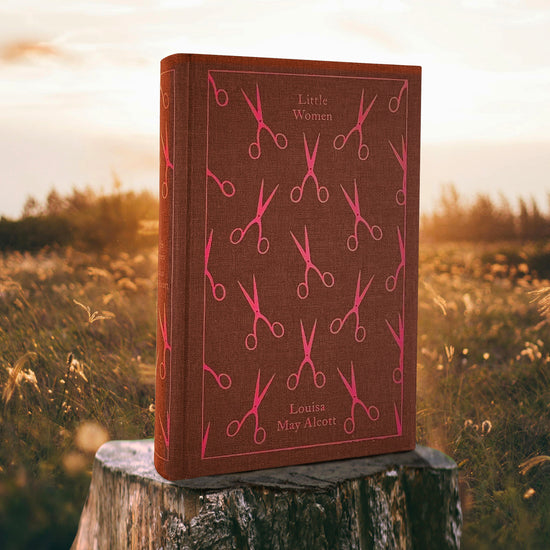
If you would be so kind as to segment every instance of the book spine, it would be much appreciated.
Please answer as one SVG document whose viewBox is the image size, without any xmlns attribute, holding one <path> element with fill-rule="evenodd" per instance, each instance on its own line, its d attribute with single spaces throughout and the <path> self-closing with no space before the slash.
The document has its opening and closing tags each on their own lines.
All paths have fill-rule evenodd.
<svg viewBox="0 0 550 550">
<path fill-rule="evenodd" d="M 185 253 L 180 244 L 185 241 L 185 235 L 180 235 L 181 231 L 177 219 L 178 193 L 185 193 L 187 171 L 186 134 L 188 117 L 187 106 L 187 86 L 188 62 L 168 58 L 161 62 L 160 89 L 160 148 L 158 270 L 156 391 L 155 418 L 155 467 L 164 478 L 173 479 L 178 475 L 173 471 L 181 466 L 177 459 L 183 443 L 174 437 L 178 422 L 174 414 L 175 405 L 180 411 L 181 403 L 176 403 L 176 396 L 181 394 L 183 358 L 183 350 L 174 349 L 176 336 L 182 329 L 178 324 L 177 308 L 185 307 L 180 298 L 181 292 L 174 278 L 179 255 Z"/>
</svg>

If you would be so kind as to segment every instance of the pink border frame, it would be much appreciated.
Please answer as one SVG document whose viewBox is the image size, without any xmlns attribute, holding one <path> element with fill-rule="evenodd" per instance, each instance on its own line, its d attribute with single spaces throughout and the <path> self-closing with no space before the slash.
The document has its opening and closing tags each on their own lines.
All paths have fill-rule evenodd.
<svg viewBox="0 0 550 550">
<path fill-rule="evenodd" d="M 174 269 L 174 226 L 175 228 L 174 217 L 175 204 L 174 197 L 174 188 L 176 161 L 175 155 L 172 154 L 172 169 L 171 188 L 168 189 L 168 196 L 164 198 L 160 195 L 159 200 L 171 200 L 170 228 L 171 240 L 170 266 L 169 295 L 170 311 L 166 329 L 170 333 L 169 342 L 173 342 L 172 334 L 173 320 L 173 291 Z M 161 81 L 164 74 L 171 73 L 171 90 L 169 96 L 171 103 L 170 121 L 172 128 L 172 153 L 173 153 L 175 145 L 176 134 L 175 116 L 176 94 L 175 77 L 176 69 L 170 69 L 161 73 Z M 167 439 L 170 441 L 170 421 L 172 398 L 172 359 L 173 353 L 170 353 L 170 360 L 168 368 L 165 364 L 165 370 L 168 370 L 165 380 L 168 379 L 168 401 L 166 409 L 166 419 L 161 419 L 160 422 L 165 422 Z M 155 455 L 160 459 L 167 462 L 170 462 L 170 445 L 165 445 L 166 452 L 164 456 L 160 454 L 155 445 Z M 160 313 L 159 304 L 157 304 L 157 317 Z"/>
<path fill-rule="evenodd" d="M 260 450 L 240 453 L 234 453 L 212 456 L 205 456 L 205 449 L 210 423 L 208 423 L 205 434 L 204 406 L 205 398 L 205 375 L 203 369 L 202 382 L 201 411 L 201 437 L 202 441 L 201 460 L 205 460 L 245 456 L 330 446 L 355 443 L 401 437 L 402 433 L 402 426 L 404 402 L 404 378 L 401 382 L 401 417 L 398 424 L 401 429 L 395 434 L 354 439 L 348 439 L 307 445 Z M 208 167 L 209 151 L 209 133 L 210 111 L 211 87 L 209 82 L 212 73 L 229 73 L 252 74 L 314 78 L 331 78 L 361 80 L 392 81 L 406 83 L 408 92 L 409 78 L 403 78 L 365 77 L 336 75 L 254 71 L 209 69 L 207 73 L 207 101 L 206 156 L 205 160 Z M 403 239 L 405 254 L 402 277 L 403 296 L 402 305 L 402 312 L 403 326 L 406 327 L 405 311 L 407 226 L 407 196 L 403 207 Z M 203 306 L 203 365 L 205 361 L 205 345 L 207 280 L 204 276 L 203 295 L 204 299 Z M 205 207 L 204 250 L 206 247 L 208 236 L 208 175 L 205 179 Z M 408 143 L 408 119 L 409 93 L 407 93 L 406 100 L 405 131 L 405 143 Z"/>
</svg>

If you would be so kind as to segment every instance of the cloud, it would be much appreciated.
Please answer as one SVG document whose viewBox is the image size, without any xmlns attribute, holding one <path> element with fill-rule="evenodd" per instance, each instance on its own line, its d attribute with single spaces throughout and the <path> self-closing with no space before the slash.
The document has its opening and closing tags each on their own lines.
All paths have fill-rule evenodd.
<svg viewBox="0 0 550 550">
<path fill-rule="evenodd" d="M 0 59 L 7 63 L 16 63 L 29 60 L 44 58 L 58 58 L 63 56 L 63 52 L 53 45 L 46 42 L 28 41 L 16 41 L 4 45 L 0 50 Z"/>
</svg>

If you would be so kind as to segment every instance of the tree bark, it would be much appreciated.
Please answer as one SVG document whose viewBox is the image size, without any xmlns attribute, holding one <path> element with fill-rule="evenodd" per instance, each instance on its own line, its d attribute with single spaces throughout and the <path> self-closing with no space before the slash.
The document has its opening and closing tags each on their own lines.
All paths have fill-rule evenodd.
<svg viewBox="0 0 550 550">
<path fill-rule="evenodd" d="M 440 451 L 420 446 L 411 452 L 194 479 L 173 483 L 160 477 L 153 466 L 153 440 L 138 441 L 111 441 L 102 446 L 96 454 L 91 485 L 72 550 L 105 549 L 239 549 L 306 549 L 311 550 L 362 549 L 395 549 L 442 550 L 460 548 L 462 517 L 458 491 L 458 471 L 455 463 Z"/>
</svg>

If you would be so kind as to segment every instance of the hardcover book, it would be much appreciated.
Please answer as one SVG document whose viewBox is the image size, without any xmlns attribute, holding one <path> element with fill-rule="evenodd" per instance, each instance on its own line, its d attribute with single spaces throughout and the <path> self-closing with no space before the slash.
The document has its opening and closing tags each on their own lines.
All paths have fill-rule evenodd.
<svg viewBox="0 0 550 550">
<path fill-rule="evenodd" d="M 160 85 L 160 209 L 155 451 L 155 467 L 164 478 L 176 479 L 409 450 L 415 447 L 415 417 L 421 72 L 420 67 L 178 54 L 162 59 Z"/>
</svg>

